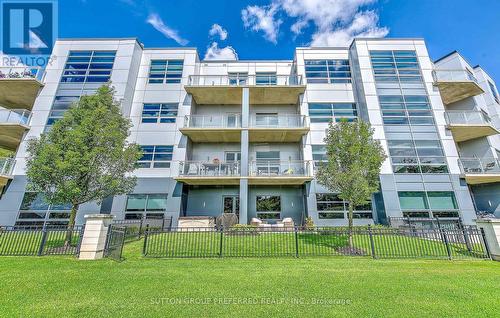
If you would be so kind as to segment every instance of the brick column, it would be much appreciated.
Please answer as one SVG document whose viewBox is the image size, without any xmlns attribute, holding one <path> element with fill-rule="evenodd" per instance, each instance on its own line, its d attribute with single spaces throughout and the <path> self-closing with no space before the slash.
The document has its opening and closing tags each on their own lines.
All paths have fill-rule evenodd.
<svg viewBox="0 0 500 318">
<path fill-rule="evenodd" d="M 476 223 L 479 228 L 483 229 L 485 235 L 485 239 L 489 249 L 492 260 L 500 261 L 500 219 L 476 219 Z"/>
<path fill-rule="evenodd" d="M 109 214 L 93 214 L 89 215 L 85 215 L 86 222 L 80 250 L 79 259 L 84 260 L 94 260 L 103 258 L 106 241 L 109 227 L 114 216 Z"/>
</svg>

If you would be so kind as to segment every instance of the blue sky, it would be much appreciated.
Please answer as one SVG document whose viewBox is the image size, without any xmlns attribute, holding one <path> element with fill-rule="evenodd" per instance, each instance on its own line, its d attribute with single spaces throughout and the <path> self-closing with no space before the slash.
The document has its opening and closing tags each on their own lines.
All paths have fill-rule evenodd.
<svg viewBox="0 0 500 318">
<path fill-rule="evenodd" d="M 479 64 L 496 80 L 500 82 L 500 0 L 313 0 L 200 1 L 188 0 L 181 1 L 163 0 L 59 0 L 59 38 L 93 37 L 137 37 L 148 47 L 182 46 L 197 47 L 201 58 L 204 58 L 208 48 L 208 58 L 232 58 L 236 53 L 239 59 L 292 59 L 295 46 L 306 46 L 312 44 L 318 46 L 341 45 L 355 36 L 419 37 L 426 39 L 431 58 L 436 59 L 456 49 L 473 65 Z"/>
</svg>

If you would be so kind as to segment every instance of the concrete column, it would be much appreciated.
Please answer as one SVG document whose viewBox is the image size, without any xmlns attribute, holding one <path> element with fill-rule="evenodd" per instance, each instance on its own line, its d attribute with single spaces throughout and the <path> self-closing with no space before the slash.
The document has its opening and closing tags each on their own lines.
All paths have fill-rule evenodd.
<svg viewBox="0 0 500 318">
<path fill-rule="evenodd" d="M 79 259 L 84 260 L 94 260 L 103 258 L 104 254 L 105 245 L 109 228 L 112 220 L 114 216 L 107 214 L 93 214 L 89 215 L 85 215 L 86 222 L 80 250 Z"/>
<path fill-rule="evenodd" d="M 241 125 L 242 125 L 241 138 L 241 172 L 239 199 L 240 204 L 239 211 L 239 222 L 242 224 L 248 224 L 248 179 L 247 179 L 249 172 L 249 132 L 248 130 L 250 122 L 249 90 L 249 87 L 244 87 L 242 93 L 242 110 L 241 114 L 242 118 Z"/>
<path fill-rule="evenodd" d="M 489 249 L 492 260 L 500 261 L 500 219 L 476 219 L 476 223 L 479 228 L 483 229 L 485 235 L 485 239 Z"/>
</svg>

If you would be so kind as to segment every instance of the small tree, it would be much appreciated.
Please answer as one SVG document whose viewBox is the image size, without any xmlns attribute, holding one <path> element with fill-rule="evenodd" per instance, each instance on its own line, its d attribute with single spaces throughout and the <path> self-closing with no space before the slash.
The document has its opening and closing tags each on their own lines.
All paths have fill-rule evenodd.
<svg viewBox="0 0 500 318">
<path fill-rule="evenodd" d="M 129 193 L 134 187 L 136 183 L 136 177 L 126 175 L 135 169 L 135 165 L 141 154 L 140 148 L 134 144 L 128 144 L 126 140 L 131 126 L 130 120 L 122 116 L 119 104 L 113 100 L 114 90 L 105 84 L 94 95 L 84 96 L 67 110 L 62 119 L 58 120 L 47 132 L 42 134 L 39 139 L 32 139 L 28 141 L 27 175 L 31 191 L 44 193 L 49 204 L 71 204 L 71 211 L 68 226 L 68 234 L 66 240 L 68 245 L 79 205 L 92 201 L 100 201 L 109 196 Z"/>
<path fill-rule="evenodd" d="M 348 220 L 349 248 L 353 247 L 352 237 L 353 219 L 353 212 L 355 207 L 368 203 L 373 193 L 377 191 L 379 187 L 379 174 L 381 166 L 386 157 L 385 153 L 379 142 L 373 139 L 373 130 L 368 123 L 361 121 L 351 122 L 343 121 L 336 124 L 330 123 L 327 135 L 324 140 L 326 147 L 327 161 L 320 164 L 316 177 L 319 183 L 325 187 L 330 191 L 337 192 L 339 197 L 348 203 Z"/>
</svg>

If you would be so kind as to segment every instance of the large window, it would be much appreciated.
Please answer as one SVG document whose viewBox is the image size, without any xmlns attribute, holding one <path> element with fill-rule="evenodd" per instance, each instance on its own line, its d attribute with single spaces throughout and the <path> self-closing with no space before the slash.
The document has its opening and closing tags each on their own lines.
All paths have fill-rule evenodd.
<svg viewBox="0 0 500 318">
<path fill-rule="evenodd" d="M 37 224 L 42 224 L 47 219 L 49 224 L 66 224 L 69 217 L 71 208 L 71 204 L 63 204 L 53 205 L 48 203 L 45 198 L 44 194 L 33 192 L 25 192 L 21 205 L 18 219 L 23 221 L 17 225 L 22 225 Z"/>
<path fill-rule="evenodd" d="M 257 217 L 261 219 L 280 219 L 281 207 L 281 197 L 279 196 L 265 195 L 261 195 L 256 197 L 256 207 Z"/>
<path fill-rule="evenodd" d="M 314 161 L 325 161 L 327 160 L 326 145 L 312 145 L 312 156 Z"/>
<path fill-rule="evenodd" d="M 169 168 L 173 153 L 173 145 L 142 145 L 141 149 L 143 153 L 142 158 L 138 162 L 138 168 Z"/>
<path fill-rule="evenodd" d="M 309 114 L 311 123 L 326 123 L 330 122 L 334 120 L 338 122 L 342 120 L 346 120 L 350 122 L 357 120 L 357 115 L 356 104 L 352 103 L 309 103 Z"/>
<path fill-rule="evenodd" d="M 151 218 L 163 218 L 167 205 L 167 194 L 130 194 L 127 198 L 127 203 L 126 208 L 125 219 L 140 219 L 144 217 Z"/>
<path fill-rule="evenodd" d="M 347 218 L 348 208 L 348 203 L 338 197 L 338 194 L 332 193 L 317 193 L 316 198 L 318 215 L 319 219 L 342 219 Z M 362 219 L 372 219 L 373 216 L 371 202 L 370 202 L 365 205 L 355 207 L 353 213 L 353 218 Z"/>
<path fill-rule="evenodd" d="M 86 82 L 95 83 L 105 83 L 109 81 L 115 58 L 116 51 L 70 51 L 61 79 L 61 82 L 82 83 Z"/>
<path fill-rule="evenodd" d="M 331 60 L 305 60 L 305 69 L 307 81 L 308 84 L 315 83 L 351 83 L 351 75 L 350 68 L 348 60 L 338 59 L 333 59 Z"/>
<path fill-rule="evenodd" d="M 168 84 L 177 83 L 181 83 L 183 68 L 183 60 L 151 60 L 151 63 L 149 75 L 149 84 L 160 84 L 164 83 Z"/>
<path fill-rule="evenodd" d="M 458 206 L 455 197 L 454 192 L 448 191 L 400 191 L 398 194 L 401 209 L 404 217 L 459 217 Z"/>
<path fill-rule="evenodd" d="M 493 83 L 489 81 L 488 80 L 488 84 L 492 94 L 496 102 L 496 103 L 500 104 L 499 95 L 498 97 L 497 91 Z"/>
<path fill-rule="evenodd" d="M 394 173 L 447 173 L 448 169 L 446 163 L 446 159 L 439 140 L 389 140 L 388 145 Z"/>
<path fill-rule="evenodd" d="M 178 112 L 178 103 L 147 103 L 143 105 L 142 118 L 142 123 L 175 123 Z"/>
<path fill-rule="evenodd" d="M 276 73 L 272 72 L 258 72 L 260 73 L 256 73 L 256 85 L 276 85 L 277 83 L 277 78 Z"/>
<path fill-rule="evenodd" d="M 427 96 L 423 95 L 417 95 L 413 96 L 407 95 L 402 96 L 394 95 L 383 95 L 379 97 L 380 107 L 382 111 L 383 121 L 384 125 L 434 125 L 433 115 L 431 109 Z"/>
</svg>

